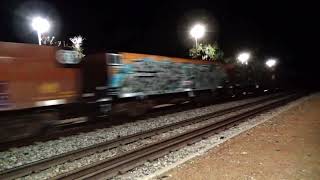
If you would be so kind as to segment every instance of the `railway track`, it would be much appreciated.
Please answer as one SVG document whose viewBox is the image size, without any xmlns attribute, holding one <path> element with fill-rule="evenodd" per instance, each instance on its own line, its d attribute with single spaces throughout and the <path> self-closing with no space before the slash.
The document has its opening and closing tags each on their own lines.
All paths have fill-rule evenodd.
<svg viewBox="0 0 320 180">
<path fill-rule="evenodd" d="M 75 135 L 80 133 L 84 133 L 92 131 L 98 128 L 106 128 L 111 126 L 118 125 L 129 122 L 127 117 L 119 116 L 111 118 L 106 121 L 97 121 L 93 123 L 89 122 L 74 124 L 58 127 L 52 132 L 47 133 L 39 135 L 35 137 L 31 137 L 5 142 L 0 143 L 0 151 L 6 150 L 12 147 L 18 147 L 30 145 L 35 142 L 42 142 L 57 139 L 60 137 Z M 163 115 L 175 113 L 188 110 L 195 108 L 195 105 L 187 104 L 180 105 L 175 105 L 158 109 L 153 110 L 143 115 L 134 118 L 130 118 L 130 121 L 140 120 L 157 117 Z M 229 101 L 242 100 L 248 98 L 253 98 L 259 96 L 247 96 L 246 98 L 242 97 L 230 98 L 225 98 L 215 99 L 215 104 L 225 103 Z M 197 107 L 203 107 L 209 105 L 213 105 L 212 103 L 210 104 L 204 104 Z"/>
<path fill-rule="evenodd" d="M 281 94 L 275 97 L 271 97 L 223 110 L 208 114 L 198 117 L 189 119 L 147 131 L 123 137 L 77 150 L 66 153 L 46 159 L 38 161 L 1 172 L 0 173 L 0 179 L 12 179 L 25 176 L 33 173 L 41 171 L 53 166 L 85 157 L 98 152 L 102 152 L 122 145 L 127 144 L 165 132 L 181 127 L 197 123 L 232 112 L 260 104 L 268 101 L 272 99 L 281 97 Z M 174 139 L 185 139 L 188 137 L 193 137 L 191 130 L 187 135 L 182 134 L 168 140 L 161 141 L 159 145 L 153 144 L 149 146 L 137 149 L 133 152 L 124 153 L 123 156 L 117 156 L 108 160 L 89 166 L 91 167 L 83 166 L 86 168 L 81 168 L 75 171 L 70 172 L 57 177 L 55 179 L 74 179 L 83 177 L 88 178 L 99 178 L 103 176 L 110 177 L 120 171 L 122 172 L 132 168 L 134 163 L 137 165 L 143 162 L 144 156 L 148 160 L 159 157 L 168 152 L 168 149 L 164 150 L 159 154 L 155 151 L 156 147 L 167 147 L 166 143 L 172 144 L 177 144 Z M 285 101 L 277 102 L 267 106 L 264 106 L 255 111 L 251 111 L 246 114 L 239 117 L 235 117 L 231 118 L 233 123 L 237 119 L 243 119 L 254 115 L 260 112 L 289 101 L 292 98 L 285 98 Z M 230 119 L 219 123 L 219 126 L 213 124 L 209 127 L 213 126 L 220 129 L 222 126 L 230 124 Z M 110 168 L 98 176 L 96 173 L 102 170 L 98 170 L 102 166 Z M 185 145 L 181 142 L 172 149 L 168 147 L 170 151 L 177 149 Z M 146 155 L 140 154 L 143 152 L 153 152 L 154 156 Z M 119 162 L 123 160 L 127 161 L 132 159 L 128 165 L 122 165 L 124 164 Z M 192 140 L 188 140 L 187 144 L 199 140 L 194 138 Z M 139 157 L 142 157 L 137 164 L 133 162 Z M 208 135 L 216 132 L 210 130 L 211 133 L 207 132 L 205 133 Z M 202 134 L 199 129 L 197 134 Z M 120 166 L 115 167 L 116 163 Z M 90 173 L 90 177 L 86 175 Z M 110 169 L 112 166 L 115 169 Z M 229 122 L 226 124 L 223 122 Z M 200 139 L 204 137 L 202 135 Z M 128 167 L 124 169 L 123 167 Z"/>
</svg>

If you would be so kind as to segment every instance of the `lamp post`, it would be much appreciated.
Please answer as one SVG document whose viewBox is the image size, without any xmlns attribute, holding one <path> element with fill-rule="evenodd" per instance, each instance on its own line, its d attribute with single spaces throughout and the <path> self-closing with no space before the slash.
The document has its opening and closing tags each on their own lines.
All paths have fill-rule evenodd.
<svg viewBox="0 0 320 180">
<path fill-rule="evenodd" d="M 37 31 L 39 45 L 41 45 L 41 37 L 42 33 L 46 32 L 48 31 L 50 27 L 50 23 L 45 19 L 41 17 L 35 17 L 34 19 L 33 17 L 32 23 L 31 25 L 34 30 Z"/>
<path fill-rule="evenodd" d="M 246 64 L 247 65 L 248 64 L 248 60 L 249 60 L 251 56 L 250 53 L 246 52 L 243 52 L 241 53 L 237 56 L 237 60 L 242 64 Z"/>
<path fill-rule="evenodd" d="M 265 64 L 267 67 L 271 72 L 271 86 L 273 90 L 275 90 L 276 84 L 276 75 L 274 71 L 274 69 L 277 63 L 277 60 L 273 58 L 268 59 L 265 63 Z"/>
<path fill-rule="evenodd" d="M 277 60 L 272 58 L 271 58 L 269 59 L 265 62 L 265 63 L 268 68 L 272 71 L 272 77 L 271 77 L 273 81 L 275 79 L 275 75 L 273 71 L 275 66 L 276 66 L 277 62 Z"/>
<path fill-rule="evenodd" d="M 195 44 L 197 48 L 198 45 L 198 39 L 203 37 L 205 32 L 205 26 L 200 24 L 197 24 L 193 26 L 190 31 L 190 35 L 195 39 Z"/>
<path fill-rule="evenodd" d="M 277 64 L 277 60 L 275 59 L 271 59 L 273 58 L 269 59 L 265 62 L 265 63 L 268 68 L 272 68 Z"/>
<path fill-rule="evenodd" d="M 248 65 L 248 62 L 251 56 L 252 55 L 248 52 L 242 52 L 240 53 L 239 53 L 237 57 L 237 61 L 241 63 L 241 64 Z M 249 69 L 247 68 L 241 68 L 245 79 L 246 79 L 248 82 L 250 78 L 249 75 L 249 71 L 248 73 Z"/>
</svg>

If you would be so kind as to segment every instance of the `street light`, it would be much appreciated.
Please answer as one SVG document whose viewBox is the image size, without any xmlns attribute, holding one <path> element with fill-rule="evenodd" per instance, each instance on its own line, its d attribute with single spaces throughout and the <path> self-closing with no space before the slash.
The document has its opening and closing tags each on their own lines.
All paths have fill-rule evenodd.
<svg viewBox="0 0 320 180">
<path fill-rule="evenodd" d="M 276 80 L 275 82 L 276 78 L 276 75 L 274 71 L 274 68 L 277 63 L 277 60 L 273 58 L 268 59 L 265 63 L 266 65 L 270 70 L 271 74 L 271 78 L 272 82 L 271 81 L 272 88 L 275 88 L 276 86 Z"/>
<path fill-rule="evenodd" d="M 275 66 L 277 62 L 277 60 L 275 59 L 268 59 L 265 63 L 268 68 L 271 68 Z"/>
<path fill-rule="evenodd" d="M 248 64 L 248 60 L 249 60 L 251 55 L 249 55 L 251 54 L 247 52 L 243 52 L 239 54 L 237 58 L 238 61 L 242 64 Z"/>
<path fill-rule="evenodd" d="M 38 38 L 39 44 L 40 46 L 41 44 L 41 34 L 48 31 L 50 27 L 50 25 L 48 21 L 48 20 L 45 19 L 41 17 L 35 17 L 34 19 L 33 17 L 32 24 L 31 23 L 32 27 L 35 31 L 37 31 Z"/>
<path fill-rule="evenodd" d="M 190 31 L 190 35 L 195 39 L 196 46 L 197 48 L 197 41 L 198 39 L 203 37 L 205 32 L 205 26 L 200 24 L 196 24 L 195 27 L 194 25 Z"/>
</svg>

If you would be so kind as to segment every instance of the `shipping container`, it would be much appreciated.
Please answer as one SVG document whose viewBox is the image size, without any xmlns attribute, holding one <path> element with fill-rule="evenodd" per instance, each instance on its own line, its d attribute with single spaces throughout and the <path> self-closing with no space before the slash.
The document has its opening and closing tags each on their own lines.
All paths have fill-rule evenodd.
<svg viewBox="0 0 320 180">
<path fill-rule="evenodd" d="M 58 62 L 56 57 L 58 49 L 54 47 L 46 46 L 42 46 L 27 44 L 16 43 L 0 42 L 0 111 L 11 110 L 15 110 L 55 105 L 71 103 L 76 101 L 79 96 L 80 76 L 80 72 L 79 68 L 65 68 L 64 65 Z"/>
</svg>

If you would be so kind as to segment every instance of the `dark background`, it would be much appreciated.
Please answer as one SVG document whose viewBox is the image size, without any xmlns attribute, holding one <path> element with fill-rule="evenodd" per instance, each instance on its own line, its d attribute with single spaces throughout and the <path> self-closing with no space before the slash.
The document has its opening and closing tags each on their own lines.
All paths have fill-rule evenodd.
<svg viewBox="0 0 320 180">
<path fill-rule="evenodd" d="M 296 2 L 292 1 L 258 1 L 196 0 L 191 1 L 183 0 L 170 0 L 124 1 L 120 0 L 112 1 L 103 0 L 99 1 L 59 0 L 46 1 L 34 0 L 25 1 L 9 0 L 0 0 L 0 41 L 32 43 L 37 43 L 37 36 L 30 26 L 31 17 L 38 15 L 49 18 L 53 26 L 48 34 L 55 36 L 57 40 L 67 40 L 70 36 L 81 35 L 86 38 L 84 45 L 87 53 L 99 51 L 124 51 L 183 57 L 188 57 L 188 50 L 195 42 L 190 38 L 189 31 L 193 23 L 200 22 L 206 24 L 208 31 L 201 41 L 211 43 L 216 40 L 225 53 L 225 57 L 235 57 L 237 53 L 243 50 L 248 50 L 255 56 L 257 61 L 263 61 L 269 57 L 274 57 L 279 59 L 278 71 L 284 82 L 290 82 L 300 87 L 317 87 L 320 83 L 317 62 L 317 53 L 316 28 L 320 22 L 315 4 L 305 1 Z"/>
</svg>

